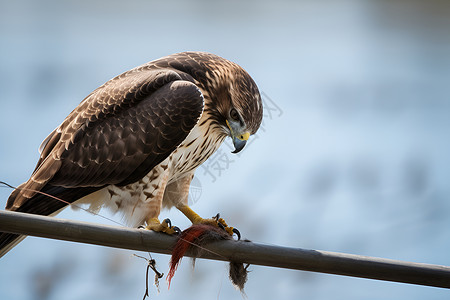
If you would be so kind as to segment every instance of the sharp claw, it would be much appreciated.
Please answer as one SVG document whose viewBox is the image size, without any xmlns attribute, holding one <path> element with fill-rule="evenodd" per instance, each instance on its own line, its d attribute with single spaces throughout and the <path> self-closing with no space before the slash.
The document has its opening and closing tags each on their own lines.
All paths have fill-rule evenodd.
<svg viewBox="0 0 450 300">
<path fill-rule="evenodd" d="M 224 230 L 225 230 L 225 228 L 223 224 L 219 222 L 217 223 L 218 225 L 218 227 Z"/>
<path fill-rule="evenodd" d="M 141 225 L 136 228 L 140 229 L 146 229 L 146 227 L 142 225 Z"/>
<path fill-rule="evenodd" d="M 220 217 L 220 213 L 217 213 L 216 216 L 213 217 L 213 220 L 214 218 L 217 222 L 218 221 Z"/>
<path fill-rule="evenodd" d="M 172 226 L 171 221 L 169 218 L 167 218 L 163 221 L 166 222 L 169 228 L 173 227 Z"/>
<path fill-rule="evenodd" d="M 239 241 L 241 239 L 241 235 L 238 229 L 234 228 L 232 230 L 237 236 Z"/>
<path fill-rule="evenodd" d="M 174 230 L 176 234 L 180 234 L 181 232 L 180 228 L 176 226 L 175 225 L 172 229 Z"/>
</svg>

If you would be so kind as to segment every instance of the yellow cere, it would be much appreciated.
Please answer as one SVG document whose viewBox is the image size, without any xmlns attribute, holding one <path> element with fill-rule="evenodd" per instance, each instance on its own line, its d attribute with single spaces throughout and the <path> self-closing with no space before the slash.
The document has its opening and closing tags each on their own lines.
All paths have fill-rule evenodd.
<svg viewBox="0 0 450 300">
<path fill-rule="evenodd" d="M 249 132 L 245 132 L 245 133 L 239 136 L 238 138 L 241 140 L 245 140 L 245 141 L 249 139 L 250 134 Z"/>
<path fill-rule="evenodd" d="M 238 139 L 246 141 L 249 139 L 250 135 L 250 133 L 249 132 L 245 132 L 244 134 L 237 136 Z M 234 135 L 234 132 L 229 123 L 227 119 L 226 122 L 226 123 L 230 130 L 232 135 Z"/>
</svg>

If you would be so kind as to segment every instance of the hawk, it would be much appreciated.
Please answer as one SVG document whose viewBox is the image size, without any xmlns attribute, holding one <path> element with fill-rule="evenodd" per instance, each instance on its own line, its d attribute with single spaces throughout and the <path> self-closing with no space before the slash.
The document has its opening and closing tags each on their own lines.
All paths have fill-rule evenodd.
<svg viewBox="0 0 450 300">
<path fill-rule="evenodd" d="M 261 124 L 263 112 L 261 97 L 256 84 L 243 67 L 216 55 L 203 52 L 183 52 L 161 58 L 130 70 L 110 80 L 89 94 L 42 143 L 39 149 L 40 157 L 30 178 L 11 193 L 6 205 L 7 210 L 43 215 L 55 215 L 70 203 L 89 203 L 92 208 L 108 207 L 122 214 L 128 225 L 133 226 L 146 225 L 146 229 L 173 234 L 177 230 L 167 219 L 160 223 L 158 216 L 162 208 L 176 207 L 194 224 L 212 224 L 223 228 L 232 236 L 233 228 L 228 226 L 223 219 L 203 219 L 187 205 L 189 186 L 195 170 L 215 152 L 227 136 L 231 137 L 236 153 L 242 150 L 250 136 L 256 132 Z M 25 237 L 14 234 L 0 233 L 0 257 L 7 252 Z"/>
</svg>

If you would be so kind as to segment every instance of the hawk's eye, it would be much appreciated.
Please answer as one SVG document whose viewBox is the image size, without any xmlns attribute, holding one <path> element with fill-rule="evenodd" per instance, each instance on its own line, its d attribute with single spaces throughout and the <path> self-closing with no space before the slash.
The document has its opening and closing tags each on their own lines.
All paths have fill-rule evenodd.
<svg viewBox="0 0 450 300">
<path fill-rule="evenodd" d="M 235 110 L 237 109 L 232 108 L 230 112 L 230 116 L 233 120 L 238 121 L 240 121 L 239 115 L 237 111 Z"/>
</svg>

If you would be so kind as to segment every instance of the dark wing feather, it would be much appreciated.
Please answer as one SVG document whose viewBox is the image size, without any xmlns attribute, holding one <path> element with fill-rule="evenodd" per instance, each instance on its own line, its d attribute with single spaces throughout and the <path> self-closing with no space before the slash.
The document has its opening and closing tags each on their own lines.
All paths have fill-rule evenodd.
<svg viewBox="0 0 450 300">
<path fill-rule="evenodd" d="M 143 177 L 155 166 L 165 159 L 186 137 L 197 122 L 202 110 L 203 102 L 201 94 L 194 84 L 184 81 L 175 81 L 164 86 L 142 101 L 128 109 L 117 112 L 114 117 L 106 118 L 92 126 L 82 126 L 77 133 L 80 137 L 78 141 L 69 144 L 68 149 L 62 152 L 61 157 L 62 165 L 50 183 L 66 187 L 99 186 L 110 184 L 125 185 L 136 181 Z"/>
<path fill-rule="evenodd" d="M 21 186 L 22 190 L 14 192 L 8 200 L 7 209 L 19 210 L 20 206 L 33 207 L 32 203 L 24 204 L 37 196 L 36 191 L 53 190 L 55 186 L 63 188 L 67 201 L 71 202 L 108 184 L 123 185 L 134 182 L 146 175 L 151 169 L 170 155 L 186 137 L 198 121 L 203 111 L 203 97 L 197 86 L 189 81 L 182 80 L 177 72 L 170 70 L 134 69 L 111 80 L 90 94 L 45 141 L 39 162 L 29 181 Z M 53 213 L 55 209 L 40 210 L 41 215 Z M 71 197 L 68 191 L 77 197 Z M 80 194 L 80 189 L 85 190 Z"/>
</svg>

